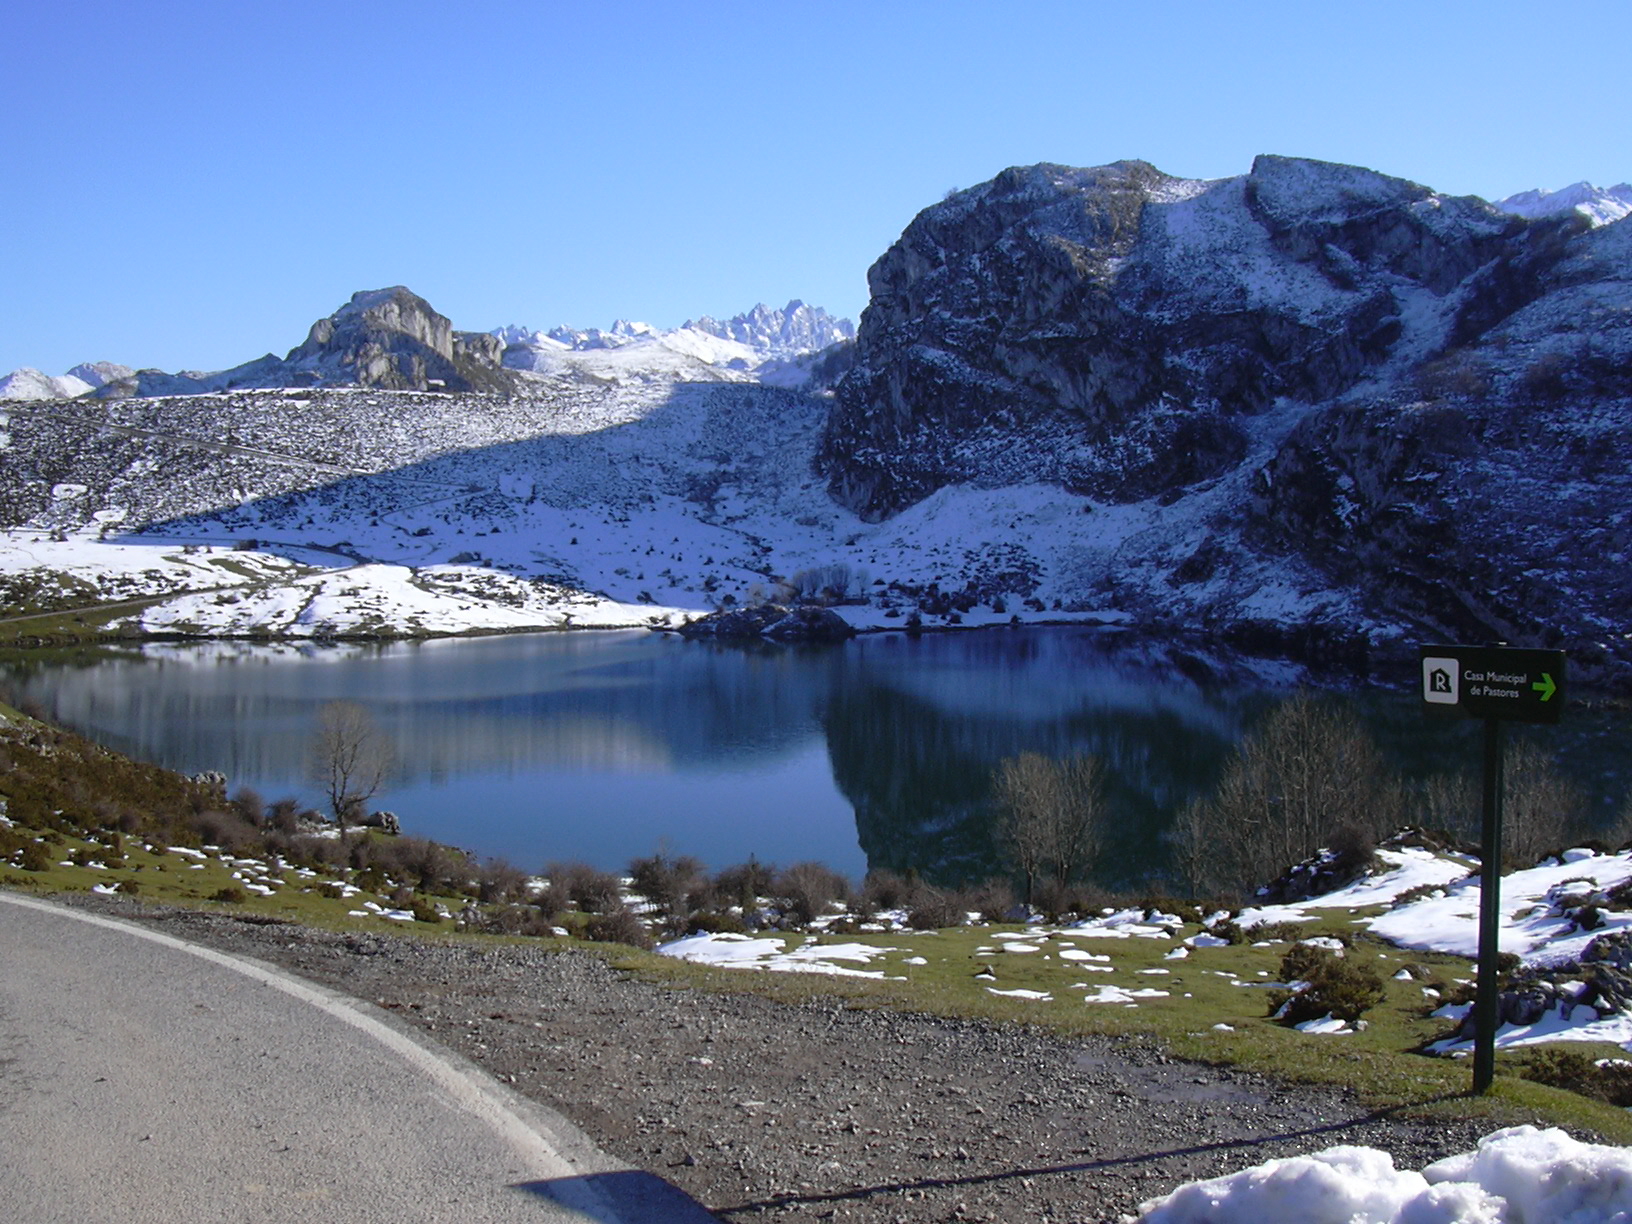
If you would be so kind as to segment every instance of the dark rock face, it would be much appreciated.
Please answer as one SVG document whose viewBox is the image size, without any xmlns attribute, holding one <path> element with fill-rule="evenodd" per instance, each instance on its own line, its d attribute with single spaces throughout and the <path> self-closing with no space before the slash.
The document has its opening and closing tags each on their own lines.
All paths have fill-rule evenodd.
<svg viewBox="0 0 1632 1224">
<path fill-rule="evenodd" d="M 1624 614 L 1632 595 L 1632 227 L 1564 215 L 1534 221 L 1359 168 L 1265 155 L 1246 176 L 1204 183 L 1175 179 L 1140 161 L 1081 170 L 1049 165 L 1011 169 L 922 212 L 869 272 L 872 299 L 859 328 L 853 369 L 839 384 L 817 460 L 835 499 L 873 522 L 888 518 L 946 486 L 1051 485 L 1096 504 L 1150 505 L 1138 580 L 1112 569 L 1079 575 L 1083 594 L 1228 632 L 1242 621 L 1241 603 L 1277 566 L 1301 592 L 1325 586 L 1335 627 L 1396 640 L 1425 635 L 1568 647 L 1582 680 L 1632 674 Z M 1215 487 L 1204 532 L 1171 508 Z"/>
<path fill-rule="evenodd" d="M 817 643 L 846 641 L 855 635 L 855 630 L 837 614 L 826 608 L 803 606 L 791 608 L 768 604 L 753 607 L 716 612 L 688 623 L 678 631 L 686 638 L 741 642 L 765 639 L 787 643 L 802 642 Z"/>
<path fill-rule="evenodd" d="M 1255 480 L 1252 514 L 1255 527 L 1273 544 L 1298 551 L 1332 573 L 1364 581 L 1377 608 L 1407 610 L 1416 622 L 1449 638 L 1567 646 L 1580 679 L 1608 681 L 1627 664 L 1626 609 L 1632 606 L 1632 273 L 1632 228 L 1618 224 L 1572 238 L 1526 293 L 1530 301 L 1465 343 L 1452 346 L 1390 388 L 1315 409 L 1300 422 Z"/>
<path fill-rule="evenodd" d="M 1402 334 L 1400 293 L 1414 287 L 1442 296 L 1500 256 L 1527 224 L 1473 200 L 1442 200 L 1423 187 L 1355 168 L 1261 156 L 1248 176 L 1206 184 L 1175 179 L 1140 161 L 1082 170 L 1049 165 L 1013 169 L 921 213 L 869 273 L 872 300 L 859 331 L 856 369 L 842 382 L 820 459 L 836 498 L 869 518 L 887 517 L 947 483 L 1045 481 L 1111 501 L 1137 500 L 1207 480 L 1240 461 L 1246 451 L 1240 420 L 1285 397 L 1319 402 L 1344 392 L 1386 360 Z"/>
</svg>

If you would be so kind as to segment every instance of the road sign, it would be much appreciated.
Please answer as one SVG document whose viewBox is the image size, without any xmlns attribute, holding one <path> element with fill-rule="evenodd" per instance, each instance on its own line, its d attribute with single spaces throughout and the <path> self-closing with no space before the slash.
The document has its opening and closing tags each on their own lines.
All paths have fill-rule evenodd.
<svg viewBox="0 0 1632 1224">
<path fill-rule="evenodd" d="M 1483 869 L 1480 903 L 1473 1070 L 1473 1092 L 1486 1092 L 1493 1085 L 1499 1004 L 1498 950 L 1499 946 L 1503 791 L 1502 724 L 1506 721 L 1555 723 L 1563 710 L 1564 652 L 1501 647 L 1431 646 L 1420 649 L 1423 710 L 1431 714 L 1477 718 L 1484 720 L 1481 858 Z"/>
<path fill-rule="evenodd" d="M 1422 697 L 1427 712 L 1441 715 L 1538 723 L 1557 723 L 1564 705 L 1565 655 L 1562 651 L 1500 647 L 1434 646 L 1421 648 Z"/>
</svg>

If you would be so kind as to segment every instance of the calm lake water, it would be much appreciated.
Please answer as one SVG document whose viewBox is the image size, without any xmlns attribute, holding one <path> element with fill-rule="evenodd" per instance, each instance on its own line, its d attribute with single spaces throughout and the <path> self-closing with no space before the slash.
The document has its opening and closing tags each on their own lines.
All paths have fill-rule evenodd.
<svg viewBox="0 0 1632 1224">
<path fill-rule="evenodd" d="M 321 798 L 304 769 L 319 706 L 338 697 L 362 702 L 396 745 L 401 769 L 374 805 L 397 811 L 406 830 L 536 869 L 553 860 L 580 859 L 613 871 L 653 851 L 694 855 L 715 869 L 754 857 L 779 864 L 815 858 L 857 879 L 870 867 L 911 868 L 946 883 L 992 873 L 990 775 L 1000 760 L 1024 751 L 1097 754 L 1107 762 L 1113 822 L 1099 878 L 1127 886 L 1166 866 L 1164 832 L 1177 806 L 1213 785 L 1236 740 L 1286 692 L 1262 681 L 1198 679 L 1112 630 L 1055 628 L 863 637 L 841 647 L 736 649 L 643 632 L 541 634 L 375 646 L 162 645 L 115 653 L 26 652 L 0 659 L 0 679 L 74 728 L 124 752 L 190 773 L 212 769 L 272 800 L 290 794 L 315 807 Z M 1350 699 L 1404 772 L 1477 767 L 1477 742 L 1466 727 L 1424 724 L 1408 676 Z M 1618 803 L 1625 782 L 1610 762 L 1626 736 L 1603 718 L 1558 741 L 1580 772 L 1593 776 L 1604 816 Z"/>
</svg>

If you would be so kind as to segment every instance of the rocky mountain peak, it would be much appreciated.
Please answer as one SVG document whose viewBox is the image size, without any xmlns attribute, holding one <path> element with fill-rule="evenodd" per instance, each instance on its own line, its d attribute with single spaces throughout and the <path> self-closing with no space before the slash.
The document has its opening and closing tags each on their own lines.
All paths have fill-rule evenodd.
<svg viewBox="0 0 1632 1224">
<path fill-rule="evenodd" d="M 1580 214 L 1595 226 L 1614 223 L 1632 214 L 1632 182 L 1609 188 L 1601 188 L 1587 181 L 1581 181 L 1557 191 L 1538 189 L 1518 193 L 1498 201 L 1495 206 L 1503 211 L 1532 218 L 1569 213 Z"/>
<path fill-rule="evenodd" d="M 1280 400 L 1324 401 L 1483 326 L 1534 291 L 1532 272 L 1553 248 L 1523 220 L 1473 198 L 1456 198 L 1363 168 L 1266 154 L 1244 176 L 1208 181 L 1177 178 L 1139 160 L 1080 169 L 1048 164 L 1013 168 L 922 211 L 868 273 L 872 297 L 858 333 L 855 367 L 840 385 L 820 458 L 835 498 L 871 519 L 893 514 L 947 484 L 990 479 L 1040 481 L 1119 503 L 1170 493 L 1221 474 L 1244 454 L 1250 419 Z"/>
<path fill-rule="evenodd" d="M 314 323 L 304 344 L 291 351 L 286 359 L 291 363 L 315 362 L 320 364 L 331 358 L 354 361 L 362 349 L 404 350 L 411 345 L 450 361 L 453 354 L 453 329 L 450 321 L 405 287 L 356 292 L 349 301 L 331 315 Z"/>
<path fill-rule="evenodd" d="M 751 310 L 723 322 L 708 316 L 686 321 L 683 327 L 746 345 L 774 357 L 790 357 L 819 351 L 834 344 L 854 339 L 855 326 L 845 319 L 835 317 L 821 307 L 814 307 L 794 298 L 783 309 L 773 309 L 761 302 Z"/>
<path fill-rule="evenodd" d="M 497 338 L 481 333 L 456 333 L 449 320 L 404 286 L 359 292 L 331 315 L 314 323 L 305 342 L 289 352 L 283 364 L 307 381 L 342 382 L 392 389 L 482 390 L 508 387 L 510 380 L 498 364 L 504 346 Z"/>
</svg>

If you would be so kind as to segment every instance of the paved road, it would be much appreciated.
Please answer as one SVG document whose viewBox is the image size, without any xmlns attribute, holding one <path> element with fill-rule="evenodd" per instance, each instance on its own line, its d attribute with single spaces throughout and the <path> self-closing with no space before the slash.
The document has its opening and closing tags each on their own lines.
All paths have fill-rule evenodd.
<svg viewBox="0 0 1632 1224">
<path fill-rule="evenodd" d="M 611 1158 L 561 1118 L 523 1099 L 449 1053 L 429 1048 L 384 1014 L 258 963 L 240 960 L 134 926 L 0 891 L 0 1216 L 29 1224 L 115 1220 L 131 1224 L 242 1221 L 440 1221 L 562 1224 L 705 1224 L 715 1218 L 667 1183 Z"/>
</svg>

